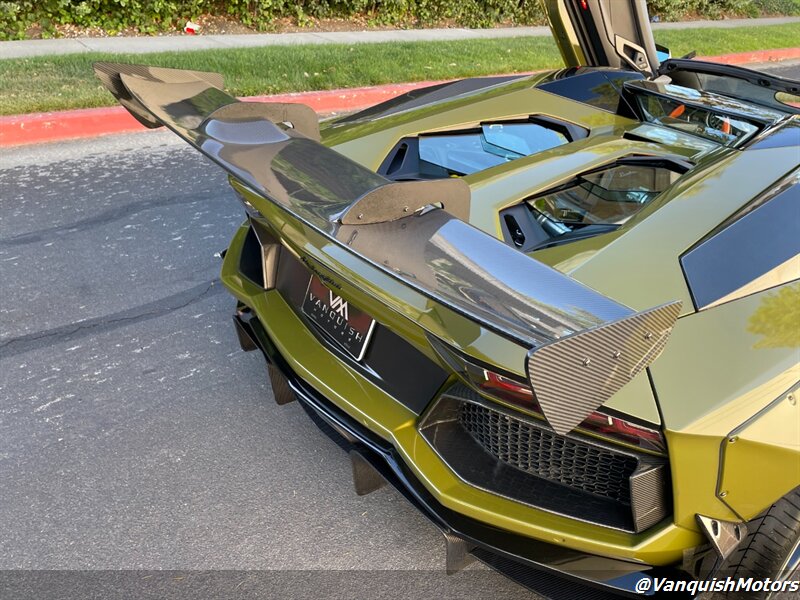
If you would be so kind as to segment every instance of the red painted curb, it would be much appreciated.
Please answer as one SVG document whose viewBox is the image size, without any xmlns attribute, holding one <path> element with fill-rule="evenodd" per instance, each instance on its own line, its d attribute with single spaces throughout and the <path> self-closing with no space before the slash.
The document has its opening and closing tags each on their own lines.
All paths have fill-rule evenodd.
<svg viewBox="0 0 800 600">
<path fill-rule="evenodd" d="M 122 106 L 106 108 L 86 109 L 57 112 L 37 113 L 0 117 L 0 147 L 56 141 L 69 139 L 91 137 L 113 133 L 140 131 L 145 129 Z"/>
<path fill-rule="evenodd" d="M 0 147 L 5 147 L 92 137 L 101 135 L 148 131 L 121 106 L 114 107 L 28 114 L 0 117 Z M 266 102 L 291 102 L 307 104 L 320 114 L 326 114 L 351 111 L 373 105 L 411 90 L 440 83 L 441 81 L 420 82 L 313 92 L 293 93 L 242 98 L 247 101 Z"/>
<path fill-rule="evenodd" d="M 92 137 L 102 135 L 140 131 L 146 131 L 123 107 L 118 106 L 109 108 L 83 109 L 58 112 L 38 113 L 0 117 L 0 147 L 5 147 Z M 319 113 L 324 114 L 352 111 L 373 105 L 414 89 L 437 84 L 442 81 L 425 81 L 420 82 L 324 91 L 284 94 L 243 98 L 248 101 L 271 102 L 295 102 L 307 104 Z M 800 58 L 800 47 L 750 52 L 699 58 L 705 60 L 727 64 L 742 64 L 779 61 Z"/>
<path fill-rule="evenodd" d="M 699 60 L 735 65 L 742 65 L 752 63 L 772 62 L 796 59 L 800 59 L 800 46 L 793 48 L 789 48 L 738 53 L 717 56 L 703 57 Z"/>
<path fill-rule="evenodd" d="M 379 103 L 415 89 L 438 84 L 445 81 L 426 81 L 422 82 L 394 84 L 379 86 L 343 89 L 327 91 L 292 93 L 241 98 L 246 101 L 265 102 L 291 102 L 307 104 L 317 112 L 323 114 L 351 111 Z"/>
</svg>

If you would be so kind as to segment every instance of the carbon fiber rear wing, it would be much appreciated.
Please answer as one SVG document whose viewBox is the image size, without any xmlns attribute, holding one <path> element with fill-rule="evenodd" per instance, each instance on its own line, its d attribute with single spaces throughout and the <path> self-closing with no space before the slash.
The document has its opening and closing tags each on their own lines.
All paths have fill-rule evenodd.
<svg viewBox="0 0 800 600">
<path fill-rule="evenodd" d="M 340 246 L 435 301 L 481 325 L 530 348 L 526 369 L 544 415 L 558 433 L 569 432 L 654 360 L 662 350 L 680 310 L 679 301 L 638 313 L 525 255 L 468 224 L 470 197 L 468 185 L 460 179 L 413 182 L 392 182 L 320 143 L 317 117 L 311 109 L 302 105 L 241 102 L 222 91 L 222 77 L 216 74 L 97 62 L 94 67 L 101 81 L 135 117 L 149 127 L 166 126 L 256 194 L 277 205 Z"/>
</svg>

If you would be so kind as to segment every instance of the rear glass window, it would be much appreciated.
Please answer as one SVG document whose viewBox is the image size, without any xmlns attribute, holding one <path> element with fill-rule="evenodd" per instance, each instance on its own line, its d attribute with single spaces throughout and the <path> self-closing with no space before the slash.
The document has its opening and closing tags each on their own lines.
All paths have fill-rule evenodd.
<svg viewBox="0 0 800 600">
<path fill-rule="evenodd" d="M 477 133 L 473 134 L 423 136 L 419 140 L 420 172 L 424 175 L 438 176 L 461 175 L 469 174 L 479 171 L 507 162 L 504 155 L 485 151 L 482 142 L 483 135 Z"/>
<path fill-rule="evenodd" d="M 441 135 L 425 135 L 419 137 L 420 172 L 424 175 L 435 176 L 468 175 L 519 158 L 547 150 L 571 142 L 566 134 L 533 122 L 523 123 L 495 123 L 483 125 L 479 131 Z"/>
<path fill-rule="evenodd" d="M 579 176 L 570 183 L 556 190 L 528 201 L 529 206 L 542 218 L 560 224 L 565 231 L 589 225 L 603 224 L 610 225 L 621 225 L 677 180 L 681 173 L 666 167 L 649 164 L 618 164 L 612 167 Z"/>
</svg>

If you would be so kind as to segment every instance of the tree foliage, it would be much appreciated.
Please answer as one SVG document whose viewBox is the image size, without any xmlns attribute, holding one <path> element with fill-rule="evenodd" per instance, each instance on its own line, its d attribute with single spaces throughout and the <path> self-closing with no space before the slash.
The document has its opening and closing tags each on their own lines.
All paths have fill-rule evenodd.
<svg viewBox="0 0 800 600">
<path fill-rule="evenodd" d="M 782 288 L 772 293 L 766 294 L 758 308 L 749 319 L 747 330 L 751 333 L 760 337 L 754 346 L 757 348 L 800 348 L 800 282 Z"/>
</svg>

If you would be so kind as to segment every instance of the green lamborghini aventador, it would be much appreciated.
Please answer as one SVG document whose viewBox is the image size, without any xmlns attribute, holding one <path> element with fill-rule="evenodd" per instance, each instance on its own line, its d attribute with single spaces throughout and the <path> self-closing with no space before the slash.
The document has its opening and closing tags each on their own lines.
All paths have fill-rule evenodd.
<svg viewBox="0 0 800 600">
<path fill-rule="evenodd" d="M 351 453 L 356 491 L 362 495 L 390 482 L 444 531 L 449 572 L 476 557 L 531 584 L 556 575 L 565 579 L 554 588 L 573 599 L 585 583 L 621 595 L 673 589 L 767 596 L 797 589 L 800 529 L 800 100 L 800 83 L 736 67 L 669 57 L 653 41 L 643 0 L 548 0 L 545 5 L 567 68 L 538 75 L 467 79 L 417 90 L 355 114 L 320 123 L 314 111 L 302 105 L 240 102 L 224 92 L 221 75 L 109 63 L 96 64 L 98 77 L 133 115 L 150 128 L 165 125 L 227 171 L 248 216 L 225 253 L 221 280 L 237 300 L 234 322 L 243 349 L 263 351 L 277 403 L 296 401 Z"/>
</svg>

